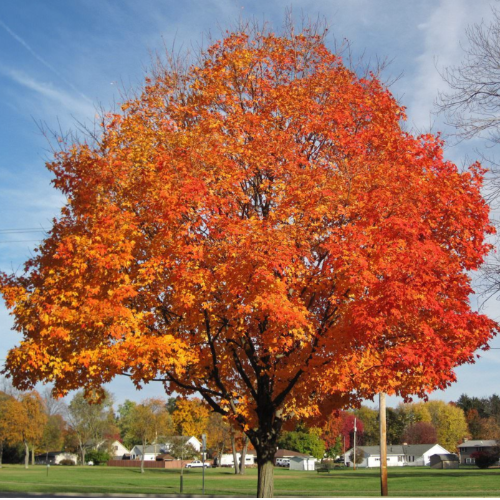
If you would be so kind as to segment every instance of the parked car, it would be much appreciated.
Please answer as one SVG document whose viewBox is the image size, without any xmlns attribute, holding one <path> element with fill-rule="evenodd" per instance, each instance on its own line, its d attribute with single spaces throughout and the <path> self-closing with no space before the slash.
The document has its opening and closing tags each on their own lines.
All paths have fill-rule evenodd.
<svg viewBox="0 0 500 500">
<path fill-rule="evenodd" d="M 289 467 L 290 465 L 290 459 L 288 458 L 277 458 L 276 461 L 276 466 L 283 467 Z"/>
<path fill-rule="evenodd" d="M 207 468 L 211 465 L 205 462 L 204 464 L 203 462 L 199 460 L 195 460 L 190 463 L 186 464 L 185 468 L 190 468 L 203 467 Z"/>
</svg>

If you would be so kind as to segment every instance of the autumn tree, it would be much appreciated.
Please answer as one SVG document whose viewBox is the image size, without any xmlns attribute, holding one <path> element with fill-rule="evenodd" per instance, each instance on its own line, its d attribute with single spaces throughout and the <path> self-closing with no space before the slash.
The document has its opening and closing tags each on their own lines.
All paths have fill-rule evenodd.
<svg viewBox="0 0 500 500">
<path fill-rule="evenodd" d="M 133 410 L 136 406 L 138 404 L 134 402 L 127 399 L 124 403 L 118 406 L 118 414 L 117 425 L 120 431 L 120 436 L 125 446 L 129 449 L 140 442 L 133 435 L 130 431 L 130 427 L 132 422 Z"/>
<path fill-rule="evenodd" d="M 299 428 L 299 430 L 283 433 L 278 442 L 279 447 L 284 449 L 293 450 L 302 453 L 314 456 L 318 459 L 322 459 L 325 452 L 325 442 L 320 437 L 318 430 L 312 429 Z"/>
<path fill-rule="evenodd" d="M 345 412 L 332 412 L 326 419 L 322 428 L 321 439 L 324 441 L 327 455 L 333 458 L 340 454 L 343 447 L 343 443 L 344 439 L 342 435 L 342 419 L 341 415 Z"/>
<path fill-rule="evenodd" d="M 223 417 L 220 413 L 211 412 L 209 416 L 206 430 L 207 436 L 207 447 L 215 453 L 217 457 L 218 463 L 220 465 L 221 456 L 230 445 L 230 425 Z"/>
<path fill-rule="evenodd" d="M 40 442 L 42 438 L 44 427 L 47 421 L 47 417 L 44 411 L 43 403 L 39 394 L 35 390 L 27 393 L 23 393 L 18 396 L 18 399 L 10 398 L 2 409 L 3 411 L 4 429 L 6 441 L 10 444 L 21 443 L 24 445 L 25 453 L 25 468 L 28 468 L 29 464 L 30 449 L 31 447 L 34 465 L 34 456 L 35 448 Z"/>
<path fill-rule="evenodd" d="M 411 423 L 404 429 L 401 441 L 410 444 L 434 444 L 438 442 L 437 433 L 435 427 L 431 423 L 427 422 L 419 421 L 420 422 Z"/>
<path fill-rule="evenodd" d="M 481 419 L 480 424 L 480 430 L 478 438 L 488 440 L 497 440 L 500 444 L 500 424 L 496 418 L 492 417 Z"/>
<path fill-rule="evenodd" d="M 363 445 L 368 446 L 379 445 L 380 441 L 379 413 L 378 410 L 362 405 L 354 411 L 356 417 L 363 422 Z"/>
<path fill-rule="evenodd" d="M 464 439 L 468 434 L 467 424 L 463 410 L 455 405 L 437 400 L 433 400 L 426 403 L 428 409 L 431 416 L 431 424 L 435 427 L 437 434 L 437 443 L 452 452 L 456 451 L 458 444 L 462 443 Z"/>
<path fill-rule="evenodd" d="M 84 393 L 82 391 L 75 394 L 68 407 L 68 424 L 77 441 L 82 465 L 86 465 L 85 456 L 87 448 L 97 448 L 106 441 L 106 435 L 112 426 L 114 426 L 112 408 L 112 399 L 110 394 L 106 392 L 100 402 L 96 399 L 89 401 L 84 397 Z"/>
<path fill-rule="evenodd" d="M 206 404 L 205 404 L 197 398 L 191 399 L 181 399 L 177 400 L 175 411 L 172 414 L 172 419 L 175 430 L 178 435 L 185 436 L 194 436 L 201 440 L 201 435 L 206 432 L 208 425 L 210 411 Z"/>
<path fill-rule="evenodd" d="M 0 391 L 0 469 L 2 466 L 4 445 L 11 441 L 10 437 L 12 430 L 12 422 L 10 421 L 10 417 L 14 412 L 10 411 L 9 406 L 11 406 L 15 400 L 12 396 Z"/>
<path fill-rule="evenodd" d="M 64 436 L 66 424 L 62 416 L 58 413 L 47 416 L 47 421 L 43 429 L 43 433 L 39 445 L 40 450 L 46 453 L 46 461 L 48 464 L 48 453 L 51 451 L 61 450 L 64 442 Z"/>
<path fill-rule="evenodd" d="M 169 454 L 182 461 L 197 458 L 199 457 L 199 454 L 192 444 L 188 442 L 188 437 L 182 436 L 174 436 L 170 438 L 169 449 Z"/>
<path fill-rule="evenodd" d="M 470 308 L 470 272 L 481 264 L 490 247 L 483 240 L 491 231 L 487 206 L 480 194 L 484 170 L 476 163 L 463 173 L 443 157 L 442 140 L 431 135 L 414 137 L 401 127 L 406 113 L 375 75 L 359 77 L 325 46 L 323 36 L 310 29 L 281 35 L 244 29 L 214 43 L 189 66 L 172 56 L 154 69 L 140 94 L 122 104 L 121 112 L 103 117 L 102 131 L 91 140 L 62 146 L 48 166 L 68 202 L 22 275 L 1 275 L 0 288 L 23 341 L 7 355 L 6 369 L 17 386 L 26 390 L 41 380 L 54 382 L 56 395 L 83 387 L 89 394 L 119 374 L 128 375 L 137 386 L 153 380 L 162 381 L 168 393 L 200 394 L 215 412 L 219 412 L 247 434 L 257 452 L 259 497 L 273 496 L 273 458 L 281 430 L 293 420 L 320 419 L 336 408 L 356 405 L 378 393 L 422 396 L 455 380 L 454 367 L 472 361 L 476 350 L 488 344 L 497 324 Z"/>
<path fill-rule="evenodd" d="M 141 469 L 141 473 L 144 473 L 144 467 L 145 449 L 146 445 L 151 444 L 158 445 L 161 437 L 164 437 L 170 433 L 172 428 L 171 418 L 166 408 L 166 400 L 159 398 L 151 398 L 144 401 L 140 404 L 135 405 L 131 408 L 128 425 L 127 437 L 132 440 L 139 441 L 142 446 Z"/>
</svg>

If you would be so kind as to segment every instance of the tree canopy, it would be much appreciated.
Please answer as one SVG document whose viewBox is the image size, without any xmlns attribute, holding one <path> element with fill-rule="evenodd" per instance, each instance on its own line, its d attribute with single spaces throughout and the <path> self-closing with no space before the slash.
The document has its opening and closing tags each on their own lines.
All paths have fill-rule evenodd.
<svg viewBox="0 0 500 500">
<path fill-rule="evenodd" d="M 483 172 L 479 163 L 462 172 L 443 158 L 441 139 L 430 135 L 415 137 L 401 129 L 406 113 L 374 74 L 361 79 L 326 48 L 322 37 L 309 30 L 282 36 L 254 31 L 229 33 L 201 54 L 195 65 L 183 67 L 173 58 L 153 71 L 140 95 L 123 103 L 121 113 L 106 115 L 95 143 L 65 144 L 48 166 L 55 176 L 54 184 L 69 200 L 22 276 L 1 275 L 1 290 L 24 340 L 8 354 L 7 369 L 18 388 L 29 388 L 39 381 L 52 381 L 58 394 L 82 387 L 91 392 L 121 373 L 128 375 L 138 387 L 152 380 L 162 380 L 168 392 L 199 393 L 212 407 L 246 432 L 258 453 L 260 497 L 273 494 L 267 479 L 280 430 L 287 421 L 318 416 L 381 392 L 422 395 L 455 381 L 454 367 L 473 360 L 473 352 L 488 343 L 496 323 L 470 309 L 470 271 L 477 268 L 490 248 L 483 239 L 491 231 L 486 204 L 480 194 Z"/>
</svg>

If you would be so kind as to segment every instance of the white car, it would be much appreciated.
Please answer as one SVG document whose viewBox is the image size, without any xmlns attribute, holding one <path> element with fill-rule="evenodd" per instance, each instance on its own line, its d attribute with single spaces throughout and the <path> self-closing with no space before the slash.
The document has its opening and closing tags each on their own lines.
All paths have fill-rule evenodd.
<svg viewBox="0 0 500 500">
<path fill-rule="evenodd" d="M 203 467 L 207 468 L 211 465 L 205 462 L 204 464 L 203 462 L 199 460 L 196 460 L 192 462 L 185 465 L 187 466 L 184 467 L 189 468 Z"/>
<path fill-rule="evenodd" d="M 290 465 L 290 459 L 288 458 L 280 458 L 276 459 L 276 466 L 283 467 L 289 467 Z"/>
</svg>

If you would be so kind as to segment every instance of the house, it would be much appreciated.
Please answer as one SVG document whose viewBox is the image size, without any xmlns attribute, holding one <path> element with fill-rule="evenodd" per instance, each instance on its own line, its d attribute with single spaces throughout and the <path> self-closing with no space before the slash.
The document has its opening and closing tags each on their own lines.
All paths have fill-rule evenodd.
<svg viewBox="0 0 500 500">
<path fill-rule="evenodd" d="M 282 449 L 278 449 L 275 454 L 274 457 L 274 464 L 276 465 L 278 459 L 291 459 L 295 457 L 306 458 L 310 457 L 310 455 L 305 454 L 301 453 L 291 450 Z"/>
<path fill-rule="evenodd" d="M 130 450 L 127 449 L 120 441 L 116 440 L 110 445 L 110 455 L 115 459 L 120 459 L 125 455 L 126 455 L 130 454 Z"/>
<path fill-rule="evenodd" d="M 452 469 L 459 468 L 459 457 L 454 454 L 435 454 L 430 457 L 430 467 L 438 469 Z"/>
<path fill-rule="evenodd" d="M 173 436 L 167 439 L 164 446 L 167 452 L 169 452 L 171 447 L 172 447 L 173 443 L 177 442 L 181 440 L 186 445 L 190 445 L 194 448 L 196 452 L 200 453 L 202 443 L 194 436 Z"/>
<path fill-rule="evenodd" d="M 380 446 L 359 446 L 357 449 L 357 453 L 363 454 L 363 461 L 355 466 L 360 467 L 380 467 Z M 405 465 L 405 452 L 402 445 L 389 445 L 387 448 L 387 466 L 401 466 Z M 351 455 L 354 449 L 350 449 L 345 454 L 346 465 L 353 466 Z"/>
<path fill-rule="evenodd" d="M 430 457 L 436 454 L 449 454 L 450 452 L 438 444 L 426 444 L 412 445 L 405 444 L 401 445 L 387 445 L 387 466 L 431 466 Z M 358 450 L 363 451 L 364 455 L 363 461 L 356 466 L 363 467 L 380 467 L 380 446 L 359 446 Z M 346 462 L 352 465 L 350 458 L 353 449 L 346 451 Z"/>
<path fill-rule="evenodd" d="M 145 461 L 156 460 L 156 457 L 161 454 L 166 453 L 165 445 L 157 444 L 155 445 L 148 445 L 144 447 L 144 451 L 142 445 L 135 445 L 130 452 L 130 456 L 131 460 L 142 460 L 142 456 L 144 452 L 144 459 Z"/>
<path fill-rule="evenodd" d="M 310 456 L 300 457 L 296 456 L 290 458 L 290 462 L 289 469 L 292 470 L 303 470 L 314 471 L 317 460 L 314 456 Z"/>
<path fill-rule="evenodd" d="M 57 451 L 55 452 L 51 452 L 38 455 L 35 456 L 35 463 L 38 465 L 59 465 L 62 460 L 72 460 L 77 465 L 78 458 L 76 454 L 64 452 L 65 451 Z"/>
<path fill-rule="evenodd" d="M 475 464 L 475 458 L 471 457 L 473 453 L 482 451 L 490 453 L 498 453 L 499 449 L 499 442 L 495 440 L 467 440 L 458 446 L 460 459 L 460 464 L 467 465 L 471 465 Z"/>
<path fill-rule="evenodd" d="M 405 461 L 404 465 L 411 466 L 430 466 L 431 464 L 430 458 L 432 455 L 449 454 L 451 453 L 439 444 L 410 444 L 412 445 L 403 444 L 403 449 L 405 456 Z"/>
</svg>

